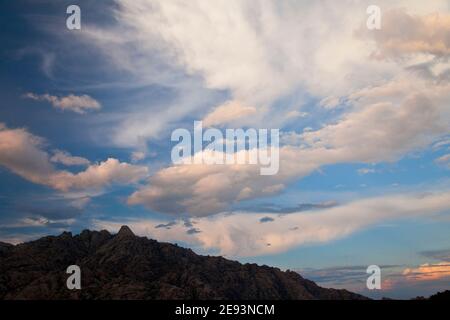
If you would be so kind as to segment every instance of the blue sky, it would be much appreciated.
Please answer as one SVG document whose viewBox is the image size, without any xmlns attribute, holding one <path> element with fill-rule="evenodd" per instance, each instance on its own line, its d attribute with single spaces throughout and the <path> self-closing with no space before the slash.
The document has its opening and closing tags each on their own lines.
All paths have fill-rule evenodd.
<svg viewBox="0 0 450 320">
<path fill-rule="evenodd" d="M 193 2 L 186 6 L 178 2 L 128 0 L 107 2 L 81 1 L 81 30 L 66 29 L 66 7 L 73 2 L 27 1 L 6 2 L 1 4 L 0 117 L 0 241 L 17 243 L 68 230 L 78 232 L 86 228 L 115 230 L 127 223 L 137 234 L 184 245 L 204 254 L 218 254 L 244 262 L 253 262 L 294 270 L 324 286 L 348 288 L 374 297 L 388 296 L 404 298 L 431 294 L 450 285 L 450 153 L 450 62 L 450 19 L 448 1 L 381 1 L 381 30 L 368 30 L 366 26 L 368 1 L 353 1 L 345 4 L 286 1 Z M 224 131 L 228 128 L 280 129 L 280 172 L 273 176 L 261 176 L 256 166 L 200 165 L 173 165 L 170 157 L 172 148 L 171 133 L 178 128 L 192 129 L 196 119 Z M 365 289 L 365 268 L 373 263 L 382 267 L 383 290 L 370 292 Z"/>
</svg>

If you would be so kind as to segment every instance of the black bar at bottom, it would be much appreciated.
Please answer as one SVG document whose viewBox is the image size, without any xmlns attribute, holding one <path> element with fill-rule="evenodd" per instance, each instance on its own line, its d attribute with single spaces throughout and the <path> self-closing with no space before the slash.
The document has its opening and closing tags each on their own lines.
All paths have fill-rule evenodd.
<svg viewBox="0 0 450 320">
<path fill-rule="evenodd" d="M 429 317 L 436 312 L 446 314 L 449 306 L 448 301 L 1 301 L 0 306 L 1 313 L 8 312 L 16 316 L 27 316 L 51 318 L 53 316 L 61 320 L 70 317 L 86 318 L 111 316 L 115 318 L 119 317 L 125 319 L 200 319 L 292 319 L 311 318 L 311 315 L 318 316 L 337 316 L 354 317 L 360 319 L 367 316 L 385 318 L 393 311 L 406 315 L 423 316 Z"/>
</svg>

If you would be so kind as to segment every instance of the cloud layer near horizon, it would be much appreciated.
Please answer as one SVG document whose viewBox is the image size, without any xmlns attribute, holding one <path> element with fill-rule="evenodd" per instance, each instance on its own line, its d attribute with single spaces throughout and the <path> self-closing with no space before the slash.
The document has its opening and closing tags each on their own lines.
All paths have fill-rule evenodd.
<svg viewBox="0 0 450 320">
<path fill-rule="evenodd" d="M 182 220 L 178 220 L 166 228 L 156 228 L 164 222 L 157 220 L 146 219 L 128 220 L 118 222 L 97 220 L 93 224 L 98 228 L 104 228 L 115 231 L 123 224 L 129 225 L 137 234 L 152 237 L 162 241 L 180 241 L 224 255 L 233 256 L 253 256 L 279 253 L 301 245 L 327 242 L 342 238 L 382 222 L 417 217 L 431 218 L 450 209 L 450 192 L 444 191 L 426 194 L 402 194 L 357 200 L 343 205 L 303 212 L 299 212 L 283 215 L 268 213 L 224 213 L 209 217 L 191 219 L 189 226 Z M 193 226 L 199 232 L 191 233 L 186 231 Z M 270 222 L 260 223 L 264 219 L 270 218 Z"/>
</svg>

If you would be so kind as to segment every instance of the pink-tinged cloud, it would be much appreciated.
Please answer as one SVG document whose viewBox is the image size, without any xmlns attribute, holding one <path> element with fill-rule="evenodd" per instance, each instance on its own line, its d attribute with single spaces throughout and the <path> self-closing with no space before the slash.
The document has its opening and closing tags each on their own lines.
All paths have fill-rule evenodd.
<svg viewBox="0 0 450 320">
<path fill-rule="evenodd" d="M 423 264 L 416 268 L 406 268 L 402 273 L 405 278 L 410 281 L 426 281 L 437 280 L 450 277 L 450 262 L 441 262 L 439 263 L 431 264 L 429 263 Z"/>
<path fill-rule="evenodd" d="M 450 262 L 446 261 L 444 261 L 437 263 L 426 263 L 419 266 L 412 266 L 407 268 L 392 270 L 382 274 L 382 284 L 381 289 L 384 296 L 394 297 L 403 291 L 416 292 L 420 295 L 424 295 L 424 292 L 428 292 L 428 294 L 433 294 L 440 290 L 447 290 L 450 283 Z"/>
<path fill-rule="evenodd" d="M 32 93 L 28 93 L 24 95 L 27 98 L 38 101 L 46 101 L 50 103 L 54 108 L 65 111 L 72 111 L 76 113 L 83 114 L 88 111 L 92 111 L 101 109 L 101 104 L 96 100 L 88 95 L 81 95 L 79 96 L 71 94 L 66 96 L 60 97 L 53 95 L 48 94 L 44 94 L 40 95 Z"/>
<path fill-rule="evenodd" d="M 387 10 L 383 15 L 382 22 L 382 32 L 369 32 L 367 30 L 361 30 L 365 36 L 373 36 L 377 46 L 377 50 L 373 55 L 378 58 L 389 58 L 398 59 L 419 54 L 429 54 L 438 57 L 444 57 L 450 55 L 450 15 L 443 13 L 434 13 L 422 16 L 410 14 L 404 9 Z"/>
<path fill-rule="evenodd" d="M 448 133 L 450 122 L 450 115 L 448 104 L 450 97 L 450 86 L 447 82 L 439 85 L 410 74 L 409 78 L 402 76 L 373 87 L 369 87 L 353 93 L 347 100 L 355 107 L 335 122 L 313 131 L 308 131 L 298 134 L 301 146 L 284 145 L 279 149 L 280 165 L 278 174 L 271 176 L 261 176 L 257 167 L 250 165 L 231 166 L 223 165 L 174 165 L 160 170 L 150 179 L 150 183 L 134 193 L 129 199 L 129 204 L 139 204 L 160 212 L 177 214 L 186 212 L 194 216 L 202 216 L 226 210 L 230 204 L 241 200 L 269 196 L 283 189 L 274 186 L 283 186 L 308 175 L 325 165 L 340 163 L 362 163 L 366 164 L 398 160 L 410 152 L 422 149 Z M 212 187 L 204 188 L 207 181 Z"/>
<path fill-rule="evenodd" d="M 82 157 L 77 156 L 73 156 L 69 153 L 64 151 L 59 150 L 55 150 L 53 155 L 50 159 L 51 162 L 58 163 L 68 166 L 72 166 L 89 165 L 90 163 L 91 162 L 87 159 Z"/>
<path fill-rule="evenodd" d="M 220 126 L 227 124 L 236 124 L 238 121 L 254 115 L 257 113 L 257 109 L 255 107 L 247 106 L 242 105 L 239 101 L 229 101 L 215 108 L 214 110 L 207 114 L 203 120 L 203 124 L 205 127 Z"/>
<path fill-rule="evenodd" d="M 0 124 L 0 164 L 8 169 L 12 172 L 31 182 L 47 186 L 62 191 L 76 190 L 99 189 L 114 184 L 132 184 L 144 178 L 148 175 L 148 169 L 144 166 L 139 166 L 121 162 L 117 159 L 111 158 L 97 164 L 92 164 L 87 167 L 85 171 L 74 173 L 64 170 L 58 170 L 52 163 L 49 154 L 45 151 L 46 143 L 43 139 L 33 135 L 23 128 L 15 129 L 8 129 L 4 124 Z M 56 162 L 63 162 L 71 164 L 83 162 L 85 164 L 89 163 L 85 158 L 68 156 L 66 152 L 63 159 L 60 154 L 57 158 L 51 158 Z"/>
</svg>

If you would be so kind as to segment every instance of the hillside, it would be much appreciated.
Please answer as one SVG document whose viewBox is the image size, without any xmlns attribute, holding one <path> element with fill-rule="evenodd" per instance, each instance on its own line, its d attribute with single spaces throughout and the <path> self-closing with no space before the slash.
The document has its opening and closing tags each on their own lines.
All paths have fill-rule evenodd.
<svg viewBox="0 0 450 320">
<path fill-rule="evenodd" d="M 113 235 L 106 231 L 84 231 L 78 235 L 65 232 L 58 236 L 50 236 L 15 246 L 0 242 L 0 299 L 227 299 L 337 299 L 366 299 L 362 296 L 345 290 L 325 289 L 291 271 L 283 272 L 276 268 L 251 264 L 242 264 L 219 257 L 202 256 L 195 254 L 192 250 L 134 235 L 128 227 L 123 226 L 117 234 Z M 82 274 L 81 279 L 82 290 L 67 290 L 66 285 L 66 267 L 74 264 L 80 266 Z"/>
</svg>

